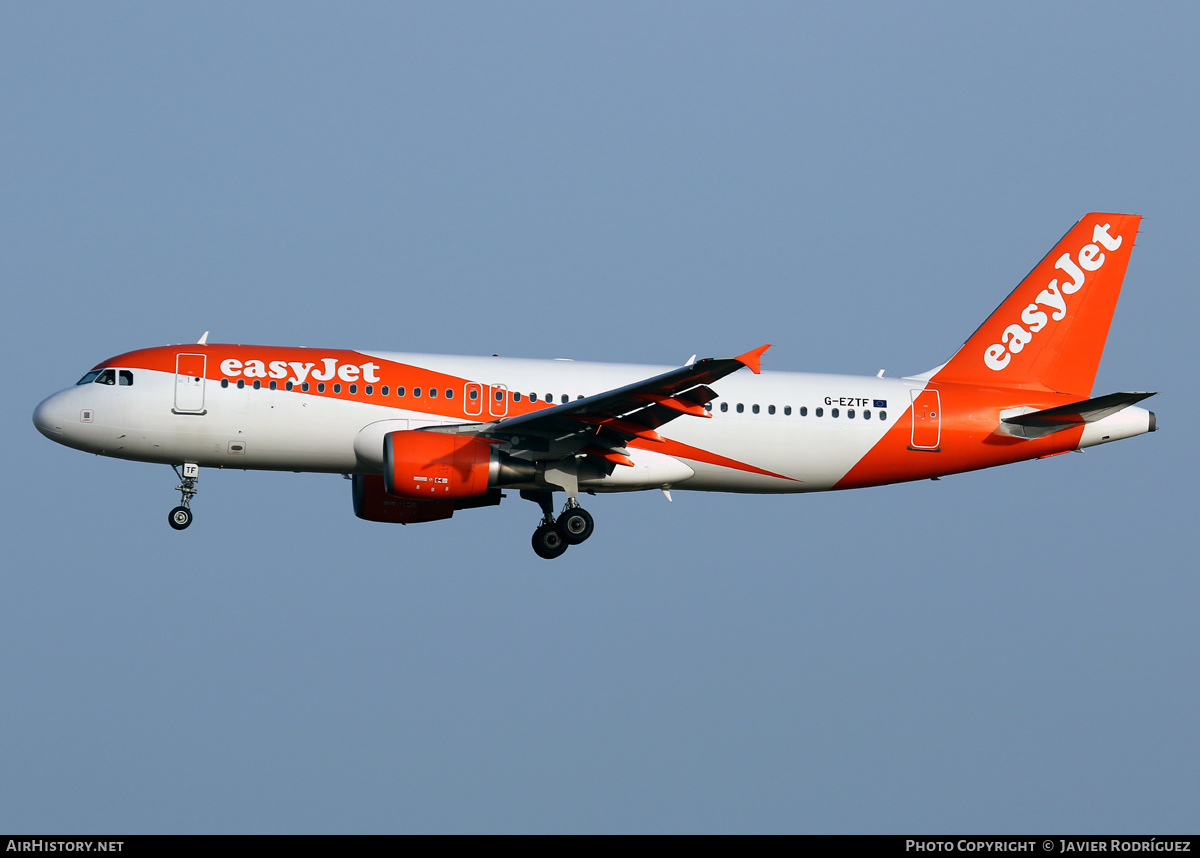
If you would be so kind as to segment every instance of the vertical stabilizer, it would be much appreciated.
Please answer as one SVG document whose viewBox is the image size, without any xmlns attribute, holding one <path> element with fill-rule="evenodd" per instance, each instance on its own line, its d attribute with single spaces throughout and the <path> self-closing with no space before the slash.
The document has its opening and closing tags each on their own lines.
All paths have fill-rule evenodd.
<svg viewBox="0 0 1200 858">
<path fill-rule="evenodd" d="M 1091 213 L 1080 220 L 933 377 L 933 381 L 1009 387 L 1044 389 L 1085 396 L 1090 394 L 1140 221 L 1138 215 Z"/>
</svg>

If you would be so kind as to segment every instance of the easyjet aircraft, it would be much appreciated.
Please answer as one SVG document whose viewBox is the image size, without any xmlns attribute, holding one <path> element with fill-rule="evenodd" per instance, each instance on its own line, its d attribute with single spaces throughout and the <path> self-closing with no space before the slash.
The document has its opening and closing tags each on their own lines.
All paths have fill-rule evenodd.
<svg viewBox="0 0 1200 858">
<path fill-rule="evenodd" d="M 1141 217 L 1092 213 L 1080 220 L 948 361 L 927 373 L 902 379 L 759 371 L 766 345 L 734 358 L 692 360 L 677 368 L 575 362 L 216 344 L 157 347 L 132 351 L 99 363 L 74 385 L 42 401 L 32 416 L 39 431 L 58 443 L 97 454 L 174 466 L 183 499 L 168 515 L 172 528 L 187 528 L 200 467 L 337 472 L 351 477 L 354 513 L 365 520 L 408 524 L 450 518 L 455 511 L 498 504 L 507 488 L 540 505 L 543 514 L 532 538 L 536 554 L 551 559 L 591 536 L 594 521 L 577 500 L 582 493 L 664 490 L 788 493 L 865 487 L 922 479 L 1063 453 L 1156 430 L 1155 414 L 1134 405 L 1152 393 L 1122 392 L 1091 398 L 1091 390 Z M 562 512 L 555 516 L 554 492 L 566 496 Z"/>
</svg>

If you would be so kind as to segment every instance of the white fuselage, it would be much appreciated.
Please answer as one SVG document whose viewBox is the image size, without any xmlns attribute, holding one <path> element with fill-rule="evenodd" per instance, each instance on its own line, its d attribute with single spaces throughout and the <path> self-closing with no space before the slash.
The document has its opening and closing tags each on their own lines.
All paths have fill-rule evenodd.
<svg viewBox="0 0 1200 858">
<path fill-rule="evenodd" d="M 480 416 L 469 421 L 439 412 L 439 405 L 462 403 L 465 391 L 450 389 L 457 399 L 414 399 L 410 384 L 402 397 L 378 390 L 353 400 L 266 386 L 241 377 L 204 380 L 200 394 L 203 407 L 186 414 L 176 411 L 176 373 L 135 368 L 133 385 L 81 384 L 54 395 L 40 405 L 34 421 L 50 438 L 69 446 L 114 457 L 161 463 L 193 462 L 208 467 L 377 474 L 383 463 L 366 440 L 399 429 L 502 418 L 534 394 L 543 408 L 548 394 L 555 404 L 596 394 L 666 371 L 666 367 L 544 360 L 438 356 L 379 352 L 362 354 L 394 364 L 420 367 L 456 378 L 481 380 L 485 390 L 503 390 L 502 402 L 489 396 Z M 653 449 L 630 449 L 635 468 L 617 468 L 611 476 L 588 482 L 589 489 L 613 491 L 669 486 L 693 490 L 760 492 L 793 492 L 829 489 L 876 443 L 910 403 L 910 391 L 923 388 L 923 381 L 776 372 L 727 376 L 712 387 L 720 396 L 712 405 L 712 419 L 680 418 L 661 428 L 664 438 L 710 454 L 710 461 L 660 453 Z M 753 467 L 753 471 L 718 463 L 726 459 Z"/>
<path fill-rule="evenodd" d="M 545 464 L 578 450 L 578 434 L 565 449 L 535 445 L 516 428 L 507 436 L 502 420 L 610 391 L 669 371 L 659 366 L 374 352 L 220 346 L 178 346 L 131 352 L 101 364 L 129 383 L 81 383 L 49 397 L 36 410 L 33 421 L 45 435 L 65 445 L 108 456 L 169 464 L 193 463 L 203 467 L 379 474 L 384 470 L 383 439 L 391 432 L 454 424 L 501 423 L 492 438 L 503 453 Z M 1071 397 L 939 383 L 926 377 L 899 379 L 800 373 L 739 371 L 712 383 L 711 419 L 683 415 L 660 427 L 661 442 L 633 439 L 625 451 L 632 465 L 580 468 L 578 486 L 587 491 L 626 491 L 656 488 L 765 493 L 820 491 L 918 479 L 1038 457 L 1152 431 L 1151 413 L 1134 405 L 1096 422 L 1030 442 L 997 433 L 1004 413 L 1061 404 Z"/>
</svg>

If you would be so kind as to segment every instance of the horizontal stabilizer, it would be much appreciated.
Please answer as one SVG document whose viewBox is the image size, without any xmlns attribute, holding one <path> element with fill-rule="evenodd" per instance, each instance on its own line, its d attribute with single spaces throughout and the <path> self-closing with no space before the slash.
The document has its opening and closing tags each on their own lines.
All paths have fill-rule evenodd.
<svg viewBox="0 0 1200 858">
<path fill-rule="evenodd" d="M 1118 392 L 1069 404 L 1031 412 L 1001 417 L 1002 430 L 1019 437 L 1036 438 L 1070 427 L 1098 421 L 1152 396 L 1155 392 Z"/>
</svg>

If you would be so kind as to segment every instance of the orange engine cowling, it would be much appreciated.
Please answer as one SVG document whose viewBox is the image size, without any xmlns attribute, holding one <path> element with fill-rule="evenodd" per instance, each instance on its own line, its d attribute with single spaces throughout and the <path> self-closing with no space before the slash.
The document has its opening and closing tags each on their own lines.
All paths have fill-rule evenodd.
<svg viewBox="0 0 1200 858">
<path fill-rule="evenodd" d="M 407 524 L 447 519 L 452 516 L 456 506 L 453 500 L 425 500 L 421 501 L 391 496 L 385 491 L 384 477 L 376 475 L 353 475 L 352 480 L 354 511 L 357 517 L 368 521 Z"/>
<path fill-rule="evenodd" d="M 481 495 L 498 481 L 490 478 L 499 473 L 499 454 L 489 442 L 479 437 L 411 430 L 388 433 L 384 440 L 384 491 L 391 496 L 421 500 L 450 500 Z"/>
</svg>

